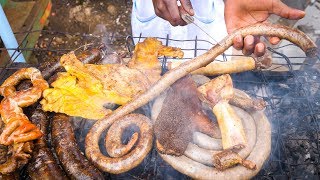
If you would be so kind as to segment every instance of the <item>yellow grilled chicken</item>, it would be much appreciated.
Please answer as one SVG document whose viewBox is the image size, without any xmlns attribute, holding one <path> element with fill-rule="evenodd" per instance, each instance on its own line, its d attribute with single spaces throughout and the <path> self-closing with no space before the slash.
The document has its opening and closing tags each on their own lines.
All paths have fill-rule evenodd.
<svg viewBox="0 0 320 180">
<path fill-rule="evenodd" d="M 182 49 L 163 46 L 160 41 L 154 38 L 147 38 L 143 43 L 137 43 L 134 54 L 127 66 L 122 64 L 108 64 L 102 65 L 88 64 L 84 64 L 78 60 L 74 53 L 69 53 L 61 57 L 60 64 L 65 68 L 66 72 L 59 73 L 57 80 L 51 84 L 52 88 L 45 90 L 43 94 L 44 99 L 41 102 L 42 106 L 45 111 L 50 111 L 68 114 L 71 116 L 78 116 L 90 119 L 100 119 L 106 116 L 111 110 L 105 108 L 104 105 L 110 103 L 121 105 L 126 103 L 147 90 L 150 86 L 160 78 L 161 66 L 158 57 L 163 55 L 183 58 Z"/>
</svg>

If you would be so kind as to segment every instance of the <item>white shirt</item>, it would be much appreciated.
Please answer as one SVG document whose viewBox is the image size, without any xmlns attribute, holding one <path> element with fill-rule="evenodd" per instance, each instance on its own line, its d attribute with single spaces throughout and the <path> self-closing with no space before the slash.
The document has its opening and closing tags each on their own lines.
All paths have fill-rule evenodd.
<svg viewBox="0 0 320 180">
<path fill-rule="evenodd" d="M 167 45 L 184 49 L 185 58 L 192 58 L 196 55 L 202 54 L 212 47 L 216 43 L 214 40 L 220 41 L 227 36 L 227 32 L 224 17 L 224 4 L 223 0 L 191 0 L 192 5 L 195 12 L 194 18 L 197 25 L 198 25 L 214 38 L 213 40 L 206 34 L 193 24 L 190 24 L 186 26 L 173 26 L 167 21 L 155 15 L 153 4 L 151 0 L 133 0 L 133 5 L 131 21 L 133 37 L 139 37 L 141 33 L 142 37 L 156 37 L 165 38 L 169 35 L 169 39 L 182 40 L 193 40 L 198 39 L 197 44 L 197 51 L 195 55 L 195 41 L 177 41 L 169 40 Z M 231 54 L 231 48 L 225 53 L 227 54 Z M 222 56 L 218 56 L 217 60 L 223 60 Z M 136 44 L 138 42 L 139 38 L 134 38 Z M 162 40 L 163 44 L 166 44 L 166 39 Z M 206 42 L 200 40 L 206 40 Z"/>
</svg>

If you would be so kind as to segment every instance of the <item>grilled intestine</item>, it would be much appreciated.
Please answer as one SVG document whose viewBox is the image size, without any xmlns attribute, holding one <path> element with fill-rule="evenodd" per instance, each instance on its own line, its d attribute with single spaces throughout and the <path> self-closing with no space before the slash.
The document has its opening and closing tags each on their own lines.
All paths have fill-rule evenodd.
<svg viewBox="0 0 320 180">
<path fill-rule="evenodd" d="M 23 68 L 17 71 L 4 81 L 4 82 L 0 87 L 0 94 L 4 97 L 0 104 L 1 118 L 2 122 L 5 124 L 2 132 L 0 136 L 0 144 L 7 146 L 8 148 L 7 154 L 8 154 L 6 162 L 0 165 L 0 173 L 5 174 L 13 172 L 20 167 L 26 164 L 31 157 L 33 147 L 33 143 L 32 141 L 41 137 L 42 133 L 38 127 L 34 124 L 30 122 L 28 118 L 23 112 L 22 108 L 29 106 L 37 102 L 39 98 L 41 98 L 43 90 L 48 89 L 48 84 L 43 78 L 39 70 L 35 68 Z M 25 79 L 30 79 L 33 86 L 25 90 L 16 91 L 15 86 Z"/>
<path fill-rule="evenodd" d="M 86 156 L 96 165 L 101 169 L 108 170 L 109 165 L 107 161 L 103 160 L 106 158 L 100 151 L 99 146 L 99 140 L 101 135 L 110 125 L 118 121 L 123 117 L 149 102 L 158 96 L 175 82 L 193 71 L 207 65 L 214 60 L 217 56 L 221 54 L 233 44 L 233 40 L 235 36 L 240 35 L 243 37 L 247 35 L 259 35 L 276 36 L 285 39 L 287 39 L 296 44 L 304 50 L 308 56 L 314 56 L 317 48 L 313 41 L 303 33 L 297 30 L 293 30 L 283 26 L 263 24 L 258 23 L 251 26 L 245 27 L 235 31 L 207 52 L 171 70 L 165 74 L 154 84 L 146 91 L 124 105 L 120 107 L 104 118 L 96 122 L 92 127 L 86 137 Z M 260 162 L 257 165 L 257 169 L 259 169 L 268 155 L 270 142 L 270 125 L 265 120 L 260 122 L 256 122 L 259 126 L 257 131 L 260 139 L 258 140 L 254 149 L 248 158 L 252 158 L 254 162 Z M 184 161 L 189 161 L 184 157 L 177 159 L 173 158 L 169 155 L 161 155 L 167 161 L 175 162 L 176 166 L 173 167 L 176 168 L 191 176 L 190 172 L 195 172 L 199 173 L 193 176 L 195 178 L 214 178 L 216 174 L 221 178 L 225 174 L 222 174 L 192 162 L 190 166 L 182 166 Z M 256 170 L 252 173 L 240 168 L 236 173 L 230 173 L 231 177 L 238 177 L 249 178 L 258 172 Z M 262 149 L 266 151 L 261 157 L 258 151 Z M 261 114 L 256 118 L 262 118 Z M 257 116 L 256 114 L 252 114 L 252 116 Z M 265 142 L 260 142 L 260 140 L 264 140 Z"/>
</svg>

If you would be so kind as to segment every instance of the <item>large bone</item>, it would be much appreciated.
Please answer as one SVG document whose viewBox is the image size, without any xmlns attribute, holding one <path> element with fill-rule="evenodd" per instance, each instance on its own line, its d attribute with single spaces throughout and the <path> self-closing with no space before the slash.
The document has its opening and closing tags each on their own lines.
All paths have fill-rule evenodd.
<svg viewBox="0 0 320 180">
<path fill-rule="evenodd" d="M 234 95 L 231 76 L 227 74 L 226 75 L 222 75 L 199 87 L 198 90 L 201 94 L 199 98 L 205 101 L 211 106 L 214 113 L 217 119 L 221 133 L 223 149 L 228 149 L 236 147 L 245 147 L 247 144 L 247 142 L 244 131 L 243 126 L 239 117 L 235 114 L 234 110 L 230 107 L 229 101 Z"/>
<path fill-rule="evenodd" d="M 237 30 L 228 36 L 218 44 L 217 44 L 207 52 L 202 55 L 195 58 L 194 59 L 184 63 L 178 67 L 173 69 L 168 72 L 147 91 L 140 95 L 138 97 L 127 104 L 119 108 L 105 118 L 96 122 L 92 127 L 86 137 L 86 147 L 85 152 L 87 157 L 97 165 L 101 170 L 107 170 L 108 166 L 105 162 L 107 158 L 102 154 L 99 148 L 99 142 L 100 136 L 103 132 L 103 131 L 120 118 L 132 112 L 138 108 L 146 104 L 157 96 L 180 78 L 199 68 L 207 65 L 214 60 L 217 56 L 221 54 L 233 44 L 233 38 L 239 35 L 243 37 L 247 35 L 259 35 L 274 36 L 291 41 L 291 42 L 296 44 L 305 51 L 307 56 L 312 57 L 316 55 L 317 48 L 313 41 L 306 35 L 302 31 L 291 29 L 286 26 L 262 24 L 259 23 L 246 27 Z"/>
</svg>

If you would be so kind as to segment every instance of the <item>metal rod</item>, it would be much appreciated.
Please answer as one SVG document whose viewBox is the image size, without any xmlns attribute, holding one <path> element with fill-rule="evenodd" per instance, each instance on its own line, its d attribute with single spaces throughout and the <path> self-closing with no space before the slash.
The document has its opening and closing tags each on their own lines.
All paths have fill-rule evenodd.
<svg viewBox="0 0 320 180">
<path fill-rule="evenodd" d="M 18 43 L 14 35 L 10 25 L 7 19 L 1 4 L 0 5 L 0 36 L 6 48 L 14 48 L 17 50 L 8 50 L 8 52 L 11 58 L 11 61 L 20 62 L 26 62 L 24 58 L 22 53 L 20 53 Z M 19 52 L 15 54 L 16 51 Z"/>
</svg>

